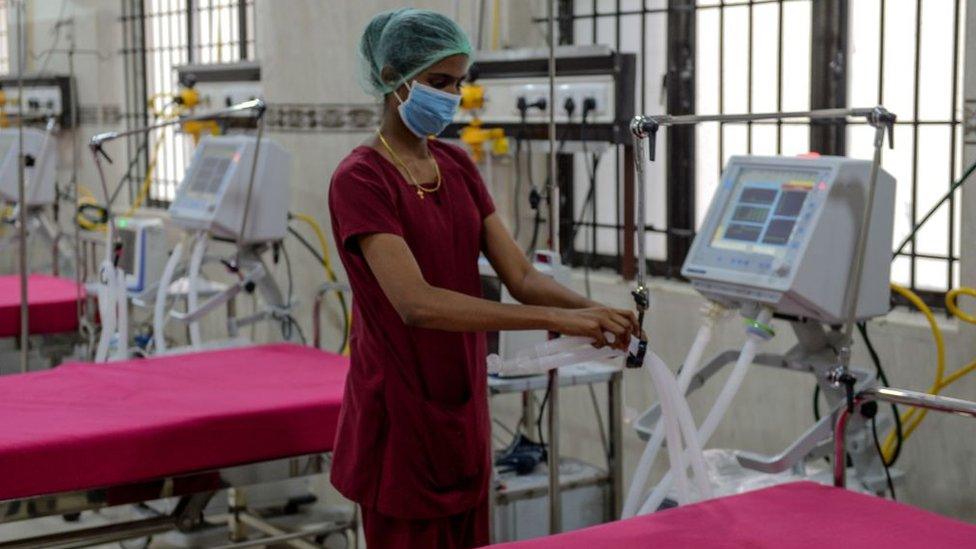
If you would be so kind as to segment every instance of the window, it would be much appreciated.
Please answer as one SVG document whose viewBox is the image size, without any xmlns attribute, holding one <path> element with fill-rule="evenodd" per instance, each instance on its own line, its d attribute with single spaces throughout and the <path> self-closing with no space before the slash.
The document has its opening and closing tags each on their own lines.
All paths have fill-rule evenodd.
<svg viewBox="0 0 976 549">
<path fill-rule="evenodd" d="M 0 74 L 5 74 L 10 72 L 10 55 L 8 39 L 9 19 L 10 10 L 9 5 L 7 0 L 0 0 Z"/>
<path fill-rule="evenodd" d="M 123 23 L 125 27 L 126 52 L 130 57 L 127 67 L 129 120 L 132 127 L 152 122 L 152 113 L 147 113 L 146 99 L 155 95 L 175 92 L 177 85 L 174 67 L 186 64 L 225 63 L 255 58 L 254 0 L 127 0 L 124 4 Z M 151 135 L 147 145 L 143 138 L 129 145 L 139 158 L 128 176 L 130 197 L 135 197 L 147 164 L 146 155 L 154 152 L 156 140 L 161 139 L 148 201 L 150 205 L 163 206 L 173 199 L 189 158 L 191 140 L 172 126 Z"/>
<path fill-rule="evenodd" d="M 962 171 L 961 74 L 963 47 L 960 32 L 965 19 L 962 1 L 910 2 L 910 7 L 883 0 L 834 1 L 824 0 L 574 0 L 560 3 L 562 41 L 577 44 L 599 43 L 638 54 L 639 113 L 657 114 L 766 112 L 883 104 L 898 115 L 894 150 L 885 149 L 883 165 L 898 181 L 895 239 L 896 246 Z M 701 124 L 688 131 L 670 127 L 666 132 L 690 131 L 683 146 L 667 150 L 668 134 L 659 135 L 658 162 L 649 165 L 648 220 L 653 226 L 645 236 L 652 272 L 677 274 L 695 230 L 703 219 L 725 163 L 732 154 L 795 154 L 811 150 L 870 159 L 873 129 L 861 122 L 831 129 L 796 121 L 744 124 Z M 931 220 L 893 265 L 893 280 L 926 292 L 930 299 L 958 282 L 959 216 L 954 198 Z M 596 265 L 619 266 L 622 212 L 619 170 L 633 169 L 622 164 L 620 151 L 610 150 L 599 166 L 596 196 L 605 198 L 597 207 L 596 222 L 584 222 L 567 255 L 576 263 L 591 255 Z M 694 98 L 682 105 L 663 91 L 677 84 L 660 80 L 666 73 L 689 72 Z M 588 185 L 583 159 L 576 159 L 572 196 L 578 209 Z M 692 13 L 694 22 L 681 24 Z M 850 12 L 838 13 L 845 4 Z"/>
<path fill-rule="evenodd" d="M 895 148 L 884 151 L 883 165 L 897 180 L 894 242 L 897 247 L 921 217 L 947 192 L 950 185 L 962 172 L 963 127 L 961 123 L 964 44 L 965 2 L 956 0 L 895 3 L 883 0 L 860 0 L 850 3 L 850 20 L 863 22 L 850 27 L 850 62 L 848 68 L 850 102 L 858 104 L 883 104 L 899 116 L 894 138 Z M 892 280 L 921 290 L 943 292 L 959 284 L 960 223 L 957 197 L 952 197 L 927 223 L 893 263 Z M 852 125 L 849 129 L 848 152 L 853 156 L 870 157 L 870 127 Z"/>
</svg>

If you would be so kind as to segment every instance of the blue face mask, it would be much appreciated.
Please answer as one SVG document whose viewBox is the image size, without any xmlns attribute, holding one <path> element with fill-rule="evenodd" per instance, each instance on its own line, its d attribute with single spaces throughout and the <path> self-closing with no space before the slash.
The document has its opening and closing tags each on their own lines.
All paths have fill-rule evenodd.
<svg viewBox="0 0 976 549">
<path fill-rule="evenodd" d="M 394 92 L 400 104 L 398 109 L 402 120 L 410 131 L 421 138 L 440 134 L 453 120 L 461 100 L 460 96 L 433 88 L 415 81 L 410 85 L 410 92 L 406 101 L 401 100 L 398 95 Z"/>
</svg>

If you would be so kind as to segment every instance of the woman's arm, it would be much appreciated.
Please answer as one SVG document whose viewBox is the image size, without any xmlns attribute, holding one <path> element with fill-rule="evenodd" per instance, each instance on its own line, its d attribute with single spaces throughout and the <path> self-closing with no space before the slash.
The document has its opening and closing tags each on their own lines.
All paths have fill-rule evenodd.
<svg viewBox="0 0 976 549">
<path fill-rule="evenodd" d="M 584 308 L 606 308 L 600 304 L 591 300 L 556 282 L 554 278 L 541 273 L 528 261 L 497 215 L 493 214 L 485 219 L 486 247 L 486 255 L 512 296 L 521 303 L 573 309 Z M 621 309 L 608 309 L 616 322 L 633 326 L 638 326 L 636 314 L 632 311 Z M 639 334 L 635 327 L 634 334 Z"/>
<path fill-rule="evenodd" d="M 536 270 L 519 247 L 496 213 L 485 218 L 484 225 L 486 244 L 485 254 L 494 269 L 512 296 L 521 303 L 532 305 L 540 305 L 565 308 L 579 308 L 600 307 L 601 305 L 556 282 L 552 277 L 543 274 Z"/>
<path fill-rule="evenodd" d="M 627 318 L 626 312 L 601 307 L 577 309 L 564 309 L 544 306 L 504 304 L 433 286 L 426 282 L 410 249 L 401 237 L 384 232 L 360 237 L 359 245 L 370 268 L 390 302 L 407 325 L 449 331 L 482 331 L 542 329 L 569 335 L 593 338 L 597 346 L 606 345 L 605 332 L 614 333 L 614 347 L 625 348 L 632 333 L 636 333 L 636 319 Z"/>
</svg>

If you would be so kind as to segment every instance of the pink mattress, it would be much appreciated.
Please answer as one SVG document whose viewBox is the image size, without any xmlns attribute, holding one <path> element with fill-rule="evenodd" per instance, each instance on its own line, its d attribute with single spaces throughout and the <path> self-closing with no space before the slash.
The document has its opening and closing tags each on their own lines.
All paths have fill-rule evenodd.
<svg viewBox="0 0 976 549">
<path fill-rule="evenodd" d="M 79 296 L 74 280 L 47 275 L 35 274 L 28 277 L 29 327 L 30 334 L 46 334 L 70 332 L 77 329 L 78 325 L 76 302 Z M 0 279 L 0 337 L 12 337 L 20 334 L 20 278 L 16 275 L 2 275 Z M 84 296 L 83 288 L 80 295 Z"/>
<path fill-rule="evenodd" d="M 534 540 L 500 545 L 512 549 L 576 549 L 673 547 L 678 548 L 826 548 L 830 547 L 945 548 L 976 547 L 976 526 L 953 520 L 903 504 L 808 482 L 798 482 L 713 500 L 649 515 Z"/>
<path fill-rule="evenodd" d="M 171 475 L 326 451 L 332 448 L 348 364 L 348 358 L 292 344 L 277 344 L 103 364 L 69 363 L 48 371 L 0 377 L 0 500 L 138 482 Z"/>
</svg>

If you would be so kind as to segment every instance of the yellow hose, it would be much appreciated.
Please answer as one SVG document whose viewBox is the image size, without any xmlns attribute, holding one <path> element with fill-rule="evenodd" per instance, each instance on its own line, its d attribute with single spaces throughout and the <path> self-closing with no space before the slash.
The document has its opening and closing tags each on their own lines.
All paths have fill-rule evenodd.
<svg viewBox="0 0 976 549">
<path fill-rule="evenodd" d="M 928 392 L 932 394 L 937 394 L 950 385 L 976 369 L 976 360 L 946 376 L 945 371 L 945 354 L 944 339 L 931 310 L 914 292 L 895 284 L 891 284 L 892 290 L 906 298 L 926 317 L 936 343 L 937 359 L 936 379 Z M 927 410 L 912 408 L 900 417 L 903 424 L 903 441 L 908 439 L 921 423 L 927 415 Z M 952 302 L 949 310 L 964 320 L 970 321 L 960 315 L 970 316 L 956 308 L 955 299 L 960 294 L 976 296 L 976 290 L 969 288 L 959 288 L 949 292 L 946 297 L 947 303 Z M 890 461 L 893 456 L 896 442 L 896 434 L 892 432 L 886 437 L 883 448 L 883 453 L 886 461 Z"/>
<path fill-rule="evenodd" d="M 961 320 L 968 323 L 976 324 L 976 316 L 968 313 L 959 308 L 957 302 L 958 296 L 965 295 L 976 298 L 976 288 L 965 287 L 961 287 L 949 291 L 946 295 L 945 300 L 946 305 L 949 312 Z"/>
<path fill-rule="evenodd" d="M 157 139 L 154 143 L 145 175 L 134 200 L 122 216 L 127 217 L 133 215 L 143 204 L 148 197 L 152 184 L 152 177 L 158 162 L 159 154 L 163 139 Z M 160 109 L 156 108 L 155 103 L 158 98 L 167 96 L 169 94 L 154 94 L 147 102 L 154 115 L 162 120 L 168 120 L 176 117 L 179 113 L 166 113 L 167 104 Z M 100 204 L 92 192 L 82 186 L 79 186 L 78 204 Z M 77 221 L 81 228 L 92 231 L 105 231 L 104 223 L 93 223 L 79 215 Z M 84 192 L 86 196 L 82 197 L 80 192 Z"/>
<path fill-rule="evenodd" d="M 292 217 L 308 225 L 314 232 L 320 247 L 322 258 L 322 265 L 326 273 L 327 280 L 337 283 L 338 279 L 333 268 L 329 254 L 329 249 L 325 234 L 318 222 L 312 217 L 306 214 L 298 213 L 291 213 Z M 351 313 L 347 307 L 346 318 L 346 342 L 340 353 L 346 355 L 349 351 L 349 333 L 351 325 Z M 344 295 L 340 290 L 336 290 L 338 298 L 344 305 L 345 301 Z"/>
<path fill-rule="evenodd" d="M 491 50 L 498 50 L 500 46 L 501 10 L 500 0 L 494 0 L 493 5 L 492 23 L 491 44 Z"/>
</svg>

